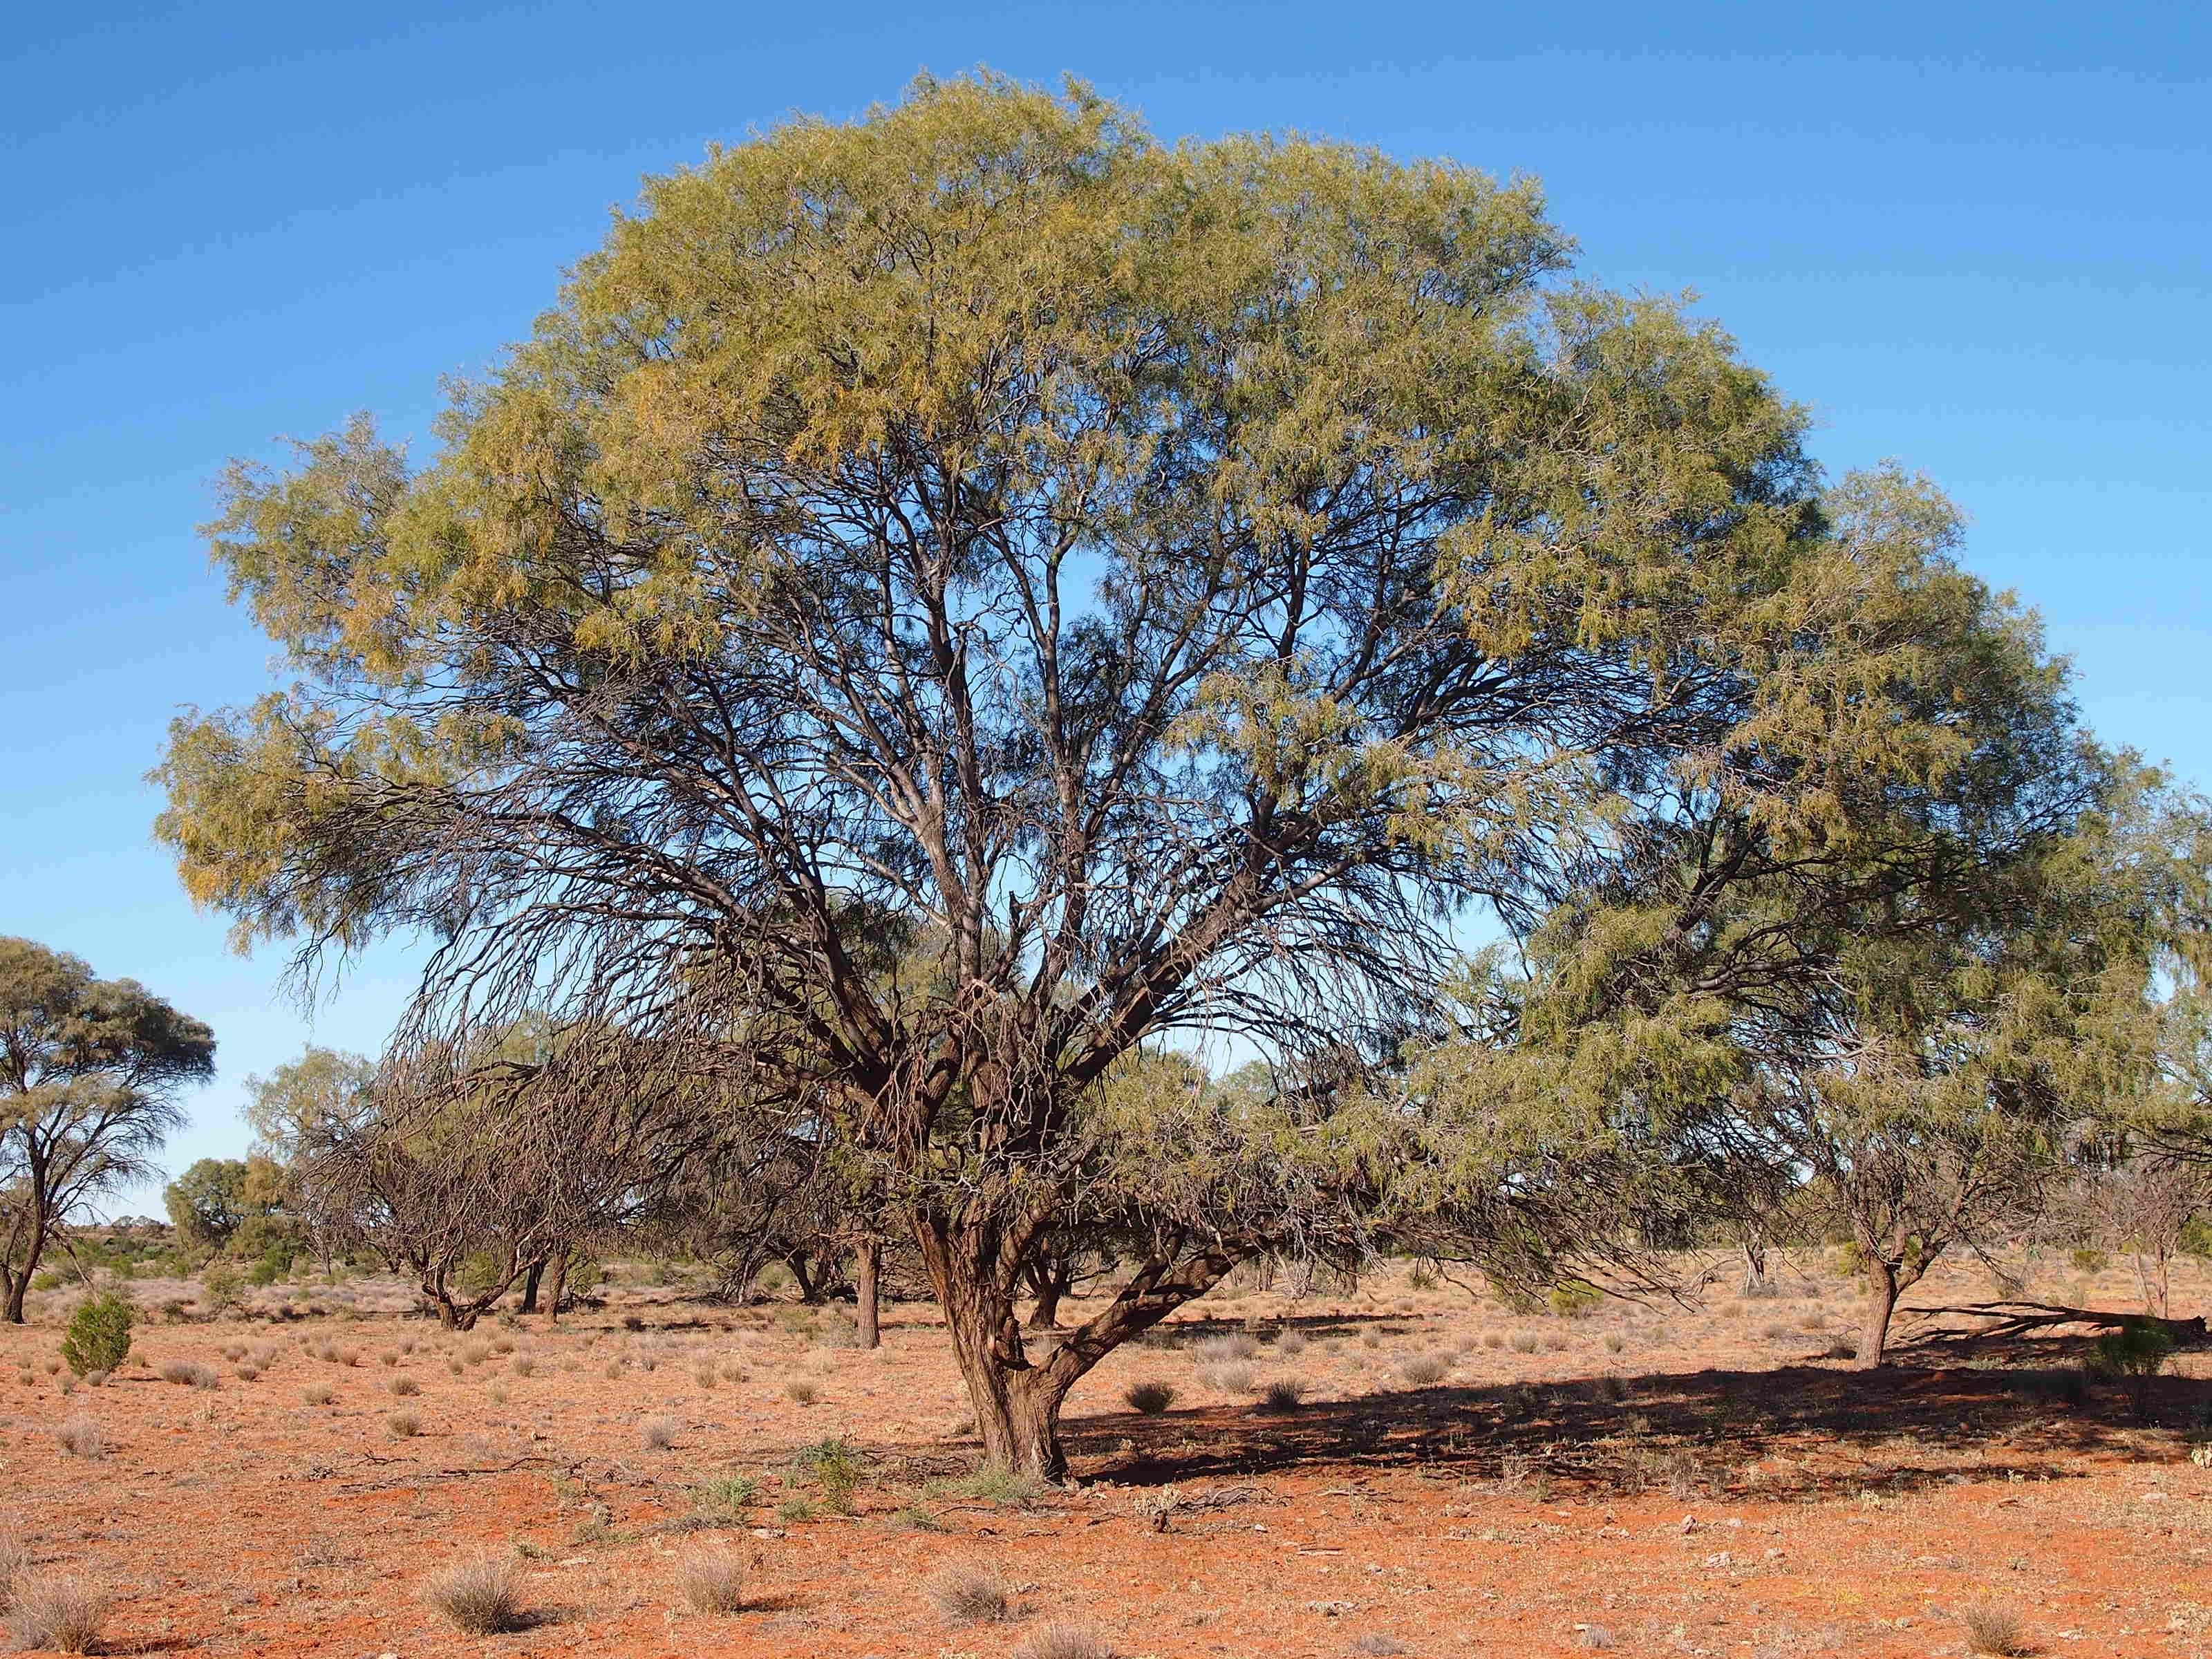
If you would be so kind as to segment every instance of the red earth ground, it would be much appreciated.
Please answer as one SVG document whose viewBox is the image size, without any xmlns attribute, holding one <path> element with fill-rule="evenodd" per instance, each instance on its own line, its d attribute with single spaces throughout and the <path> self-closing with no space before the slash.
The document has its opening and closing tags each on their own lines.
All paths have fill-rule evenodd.
<svg viewBox="0 0 2212 1659">
<path fill-rule="evenodd" d="M 1783 1295 L 1746 1298 L 1727 1283 L 1697 1307 L 1611 1304 L 1589 1317 L 1523 1316 L 1451 1285 L 1418 1289 L 1396 1273 L 1343 1296 L 1214 1295 L 1079 1385 L 1066 1414 L 1075 1486 L 1036 1493 L 981 1484 L 947 1342 L 927 1308 L 895 1307 L 879 1352 L 852 1350 L 844 1316 L 780 1306 L 723 1309 L 670 1288 L 616 1289 L 592 1311 L 443 1334 L 386 1280 L 290 1292 L 291 1316 L 201 1320 L 180 1302 L 137 1330 L 132 1361 L 106 1384 L 64 1389 L 57 1352 L 68 1299 L 50 1296 L 29 1328 L 0 1330 L 0 1525 L 28 1544 L 31 1573 L 88 1574 L 113 1595 L 101 1651 L 335 1656 L 1017 1656 L 1055 1622 L 1080 1624 L 1121 1656 L 1650 1655 L 1967 1654 L 1970 1609 L 2014 1615 L 2026 1647 L 2054 1656 L 2212 1653 L 2212 1470 L 2190 1462 L 2205 1418 L 2207 1356 L 2183 1353 L 2144 1401 L 2075 1372 L 2089 1334 L 2079 1325 L 2007 1338 L 1960 1316 L 1905 1317 L 1895 1365 L 1866 1374 L 1824 1356 L 1854 1320 L 1854 1289 L 1814 1257 L 1777 1273 Z M 520 1554 L 522 1629 L 488 1638 L 456 1634 L 423 1601 L 429 1580 L 460 1556 Z M 948 1626 L 923 1592 L 933 1571 L 973 1562 L 997 1570 L 1013 1595 L 1008 1620 Z M 676 1584 L 687 1554 L 734 1547 L 753 1559 L 744 1607 L 727 1616 L 689 1612 Z M 2069 1305 L 2132 1310 L 2132 1278 L 2041 1267 L 2027 1294 Z M 858 1450 L 862 1473 L 847 1513 L 832 1513 L 805 1450 L 834 1437 Z M 1914 1303 L 1961 1306 L 2001 1295 L 1984 1274 L 1958 1270 L 1922 1286 Z M 2200 1312 L 2212 1285 L 2198 1269 L 2177 1277 L 2174 1312 Z M 1125 1391 L 1154 1379 L 1176 1391 L 1164 1413 L 1131 1410 Z M 1268 1411 L 1257 1390 L 1280 1377 L 1307 1385 L 1304 1404 Z M 758 1495 L 735 1513 L 702 1488 L 750 1475 Z M 57 1431 L 88 1421 L 101 1446 L 76 1455 Z M 1249 1360 L 1198 1351 L 1224 1337 Z"/>
</svg>

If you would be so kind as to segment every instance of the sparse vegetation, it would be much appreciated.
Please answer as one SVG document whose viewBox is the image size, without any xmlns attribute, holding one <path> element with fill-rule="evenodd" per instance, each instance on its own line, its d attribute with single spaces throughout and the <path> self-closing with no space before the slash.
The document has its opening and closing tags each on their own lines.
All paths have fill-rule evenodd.
<svg viewBox="0 0 2212 1659">
<path fill-rule="evenodd" d="M 720 1615 L 733 1613 L 742 1610 L 749 1566 L 746 1558 L 726 1546 L 700 1546 L 685 1553 L 677 1570 L 678 1587 L 684 1603 L 696 1613 Z"/>
<path fill-rule="evenodd" d="M 1114 1659 L 1114 1649 L 1096 1626 L 1084 1623 L 1053 1620 L 1041 1625 L 1024 1637 L 1012 1650 L 1013 1659 Z"/>
<path fill-rule="evenodd" d="M 2037 1651 L 2025 1634 L 2018 1612 L 2008 1607 L 1990 1602 L 1978 1602 L 1965 1607 L 1959 1615 L 1966 1632 L 1969 1652 L 1979 1656 L 1993 1656 L 1996 1659 L 2025 1659 Z"/>
<path fill-rule="evenodd" d="M 1147 1380 L 1131 1384 L 1124 1390 L 1123 1400 L 1133 1409 L 1143 1414 L 1152 1415 L 1165 1412 L 1172 1406 L 1176 1397 L 1176 1391 L 1170 1384 L 1157 1380 Z"/>
<path fill-rule="evenodd" d="M 456 1629 L 469 1636 L 486 1636 L 513 1630 L 521 1623 L 519 1574 L 512 1558 L 480 1553 L 462 1559 L 437 1573 L 424 1589 L 426 1604 Z"/>
<path fill-rule="evenodd" d="M 105 1587 L 88 1577 L 74 1573 L 22 1574 L 15 1579 L 7 1625 L 18 1649 L 51 1650 L 76 1655 L 94 1653 L 112 1607 L 111 1598 Z"/>
<path fill-rule="evenodd" d="M 385 1420 L 386 1431 L 390 1437 L 396 1439 L 408 1439 L 419 1436 L 422 1430 L 422 1423 L 420 1414 L 411 1410 L 402 1409 L 390 1413 Z"/>
<path fill-rule="evenodd" d="M 647 1449 L 665 1451 L 672 1447 L 678 1431 L 678 1425 L 670 1418 L 658 1417 L 646 1420 L 640 1427 L 640 1438 Z"/>
<path fill-rule="evenodd" d="M 1012 1590 L 997 1568 L 981 1561 L 950 1562 L 927 1577 L 921 1587 L 923 1595 L 945 1624 L 954 1626 L 1003 1620 L 1009 1615 Z"/>
<path fill-rule="evenodd" d="M 1303 1404 L 1311 1387 L 1303 1378 L 1282 1377 L 1268 1381 L 1261 1388 L 1261 1404 L 1264 1409 L 1280 1412 L 1294 1410 Z"/>
<path fill-rule="evenodd" d="M 1424 1352 L 1411 1356 L 1401 1362 L 1398 1369 L 1400 1376 L 1408 1387 L 1426 1388 L 1442 1382 L 1449 1373 L 1452 1364 L 1447 1356 L 1433 1352 Z"/>
<path fill-rule="evenodd" d="M 92 1419 L 80 1416 L 70 1419 L 56 1427 L 54 1432 L 58 1443 L 72 1456 L 89 1460 L 100 1458 L 105 1451 L 105 1442 L 99 1424 Z"/>
</svg>

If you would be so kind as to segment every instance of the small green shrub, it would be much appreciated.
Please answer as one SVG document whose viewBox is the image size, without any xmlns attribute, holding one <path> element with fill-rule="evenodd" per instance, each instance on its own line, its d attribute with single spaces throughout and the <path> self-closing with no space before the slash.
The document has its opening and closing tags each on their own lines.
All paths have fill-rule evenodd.
<svg viewBox="0 0 2212 1659">
<path fill-rule="evenodd" d="M 2138 1414 L 2147 1408 L 2151 1381 L 2163 1370 L 2174 1347 L 2173 1340 L 2164 1327 L 2144 1321 L 2130 1321 L 2098 1339 L 2093 1349 L 2089 1369 L 2102 1376 L 2128 1384 Z"/>
<path fill-rule="evenodd" d="M 78 1376 L 95 1371 L 111 1374 L 121 1365 L 130 1352 L 133 1310 L 129 1301 L 113 1291 L 102 1291 L 87 1299 L 73 1316 L 61 1345 L 62 1357 Z"/>
<path fill-rule="evenodd" d="M 698 1507 L 703 1511 L 711 1514 L 725 1514 L 732 1518 L 741 1518 L 743 1514 L 757 1498 L 758 1481 L 749 1474 L 714 1478 L 701 1483 L 697 1489 Z"/>
<path fill-rule="evenodd" d="M 199 1277 L 205 1302 L 209 1307 L 218 1312 L 234 1307 L 242 1300 L 246 1288 L 245 1278 L 238 1268 L 226 1261 L 218 1261 L 207 1267 Z"/>
<path fill-rule="evenodd" d="M 1604 1302 L 1604 1294 L 1595 1286 L 1581 1280 L 1571 1280 L 1554 1286 L 1548 1299 L 1551 1310 L 1561 1318 L 1582 1318 L 1595 1313 Z"/>
<path fill-rule="evenodd" d="M 2095 1274 L 2104 1272 L 2110 1262 L 2106 1251 L 2093 1248 L 2080 1248 L 2071 1252 L 2071 1261 L 2076 1270 L 2086 1273 Z"/>
<path fill-rule="evenodd" d="M 848 1514 L 865 1470 L 865 1460 L 859 1450 L 843 1439 L 831 1436 L 803 1451 L 796 1462 L 813 1479 L 824 1508 L 835 1514 Z"/>
</svg>

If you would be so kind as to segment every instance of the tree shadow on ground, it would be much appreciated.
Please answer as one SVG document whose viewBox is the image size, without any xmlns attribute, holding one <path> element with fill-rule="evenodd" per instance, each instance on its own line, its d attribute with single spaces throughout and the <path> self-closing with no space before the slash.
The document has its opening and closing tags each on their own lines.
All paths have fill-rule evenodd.
<svg viewBox="0 0 2212 1659">
<path fill-rule="evenodd" d="M 2197 1423 L 2203 1414 L 2207 1385 L 2179 1376 L 2156 1378 L 2140 1417 L 2127 1389 L 2088 1379 L 2080 1367 L 2095 1332 L 1964 1337 L 1932 1332 L 1893 1353 L 1896 1363 L 1868 1371 L 1801 1363 L 1759 1371 L 1724 1370 L 1399 1390 L 1280 1412 L 1231 1408 L 1144 1414 L 1118 1413 L 1069 1420 L 1066 1436 L 1079 1475 L 1138 1485 L 1310 1472 L 1415 1468 L 1440 1478 L 1517 1483 L 1535 1480 L 1587 1491 L 1626 1493 L 1654 1489 L 1788 1498 L 1869 1489 L 1899 1493 L 1955 1479 L 1965 1469 L 1978 1479 L 2070 1477 L 2097 1455 L 2166 1458 L 2186 1455 L 2178 1438 L 2144 1431 Z"/>
</svg>

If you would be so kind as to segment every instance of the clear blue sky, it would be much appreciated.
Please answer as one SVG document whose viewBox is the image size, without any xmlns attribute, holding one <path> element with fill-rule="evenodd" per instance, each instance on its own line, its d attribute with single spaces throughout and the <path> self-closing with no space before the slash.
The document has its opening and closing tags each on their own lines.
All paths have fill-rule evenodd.
<svg viewBox="0 0 2212 1659">
<path fill-rule="evenodd" d="M 222 1069 L 170 1161 L 238 1152 L 240 1085 L 315 1040 L 374 1050 L 404 994 L 404 956 L 380 954 L 309 1020 L 278 997 L 279 956 L 229 957 L 220 919 L 194 915 L 148 833 L 158 802 L 141 781 L 177 708 L 240 701 L 268 683 L 269 648 L 226 605 L 195 535 L 218 466 L 373 408 L 398 433 L 423 430 L 443 373 L 480 369 L 526 326 L 638 181 L 796 110 L 845 117 L 896 94 L 918 69 L 1083 76 L 1170 135 L 1286 125 L 1542 179 L 1590 274 L 1613 286 L 1695 291 L 1785 390 L 1819 411 L 1816 451 L 1834 471 L 1894 455 L 1932 472 L 1973 515 L 1969 562 L 2043 611 L 2096 729 L 2212 783 L 2212 8 L 2181 4 L 1637 5 L 781 5 L 389 3 L 371 9 L 225 3 L 137 8 L 95 1 L 17 9 L 0 52 L 0 145 L 9 183 L 0 230 L 0 927 L 79 952 L 104 974 L 135 975 L 216 1026 Z"/>
</svg>

